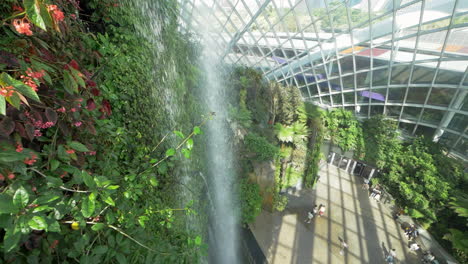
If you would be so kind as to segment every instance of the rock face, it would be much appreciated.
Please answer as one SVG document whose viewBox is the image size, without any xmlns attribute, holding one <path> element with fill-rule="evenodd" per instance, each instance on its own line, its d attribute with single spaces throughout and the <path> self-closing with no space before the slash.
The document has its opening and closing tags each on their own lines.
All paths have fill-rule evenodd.
<svg viewBox="0 0 468 264">
<path fill-rule="evenodd" d="M 273 196 L 275 189 L 275 166 L 273 161 L 267 161 L 263 162 L 253 162 L 254 173 L 249 174 L 250 180 L 257 183 L 260 187 L 260 191 L 263 198 L 262 205 L 263 209 L 273 212 Z"/>
</svg>

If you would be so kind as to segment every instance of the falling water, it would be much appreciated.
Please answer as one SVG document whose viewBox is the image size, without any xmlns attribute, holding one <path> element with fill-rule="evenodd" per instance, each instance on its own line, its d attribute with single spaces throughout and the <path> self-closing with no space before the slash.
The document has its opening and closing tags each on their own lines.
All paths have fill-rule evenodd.
<svg viewBox="0 0 468 264">
<path fill-rule="evenodd" d="M 209 121 L 206 128 L 205 128 L 208 140 L 207 152 L 208 162 L 208 179 L 210 187 L 210 191 L 213 196 L 214 212 L 209 219 L 212 219 L 210 225 L 210 258 L 213 263 L 221 263 L 225 264 L 234 263 L 239 263 L 238 256 L 238 237 L 237 212 L 234 201 L 235 194 L 234 187 L 235 174 L 233 164 L 233 150 L 230 144 L 231 133 L 227 121 L 227 102 L 225 88 L 220 78 L 221 74 L 220 70 L 218 53 L 214 45 L 210 45 L 209 36 L 204 35 L 204 50 L 201 63 L 205 77 L 205 82 L 203 85 L 202 95 L 206 100 L 207 107 L 215 113 L 213 120 Z"/>
</svg>

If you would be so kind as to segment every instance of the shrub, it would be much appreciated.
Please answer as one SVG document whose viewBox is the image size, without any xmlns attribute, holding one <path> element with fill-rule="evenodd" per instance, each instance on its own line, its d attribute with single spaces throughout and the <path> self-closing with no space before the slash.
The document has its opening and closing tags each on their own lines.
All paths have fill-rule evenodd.
<svg viewBox="0 0 468 264">
<path fill-rule="evenodd" d="M 280 194 L 277 192 L 275 192 L 274 197 L 273 205 L 274 209 L 280 212 L 284 211 L 285 207 L 286 208 L 288 201 L 288 197 L 285 195 Z"/>
<path fill-rule="evenodd" d="M 277 154 L 279 150 L 276 146 L 272 145 L 267 139 L 263 137 L 253 133 L 250 133 L 245 136 L 244 141 L 246 147 L 249 152 L 252 152 L 256 154 L 255 158 L 260 161 L 272 160 Z"/>
<path fill-rule="evenodd" d="M 241 220 L 243 224 L 252 223 L 261 211 L 262 201 L 262 197 L 260 194 L 260 188 L 258 184 L 251 182 L 247 179 L 241 180 L 240 189 L 241 216 Z"/>
</svg>

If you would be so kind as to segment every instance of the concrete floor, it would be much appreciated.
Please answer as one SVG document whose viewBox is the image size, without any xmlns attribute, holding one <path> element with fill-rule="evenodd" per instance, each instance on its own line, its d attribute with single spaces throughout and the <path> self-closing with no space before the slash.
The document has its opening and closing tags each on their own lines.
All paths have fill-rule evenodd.
<svg viewBox="0 0 468 264">
<path fill-rule="evenodd" d="M 324 166 L 320 172 L 320 179 L 315 190 L 303 190 L 289 196 L 289 202 L 286 211 L 271 213 L 264 210 L 250 227 L 259 244 L 270 263 L 293 264 L 313 263 L 319 264 L 358 263 L 369 263 L 374 264 L 385 263 L 384 256 L 388 250 L 395 248 L 397 253 L 397 263 L 421 263 L 417 254 L 408 250 L 408 241 L 397 222 L 392 219 L 389 209 L 381 203 L 369 198 L 366 190 L 362 189 L 362 178 L 350 175 L 334 166 Z M 310 224 L 305 223 L 307 211 L 311 211 L 314 204 L 325 204 L 327 209 L 324 217 L 314 218 Z M 339 237 L 343 238 L 350 247 L 340 256 L 340 244 Z"/>
</svg>

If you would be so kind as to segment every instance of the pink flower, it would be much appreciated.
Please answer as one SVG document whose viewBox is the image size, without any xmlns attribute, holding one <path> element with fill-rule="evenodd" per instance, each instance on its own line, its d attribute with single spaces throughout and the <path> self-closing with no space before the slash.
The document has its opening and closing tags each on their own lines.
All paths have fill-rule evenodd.
<svg viewBox="0 0 468 264">
<path fill-rule="evenodd" d="M 76 152 L 72 149 L 68 149 L 70 150 L 66 150 L 66 153 L 71 154 L 75 153 Z"/>
<path fill-rule="evenodd" d="M 33 80 L 31 77 L 22 75 L 19 77 L 25 81 L 23 81 L 26 85 L 30 86 L 33 90 L 37 92 L 38 90 L 37 85 Z"/>
<path fill-rule="evenodd" d="M 5 87 L 1 87 L 0 90 L 0 95 L 5 97 L 9 97 L 13 95 L 15 91 L 14 90 L 13 86 L 9 86 Z"/>
<path fill-rule="evenodd" d="M 41 128 L 44 129 L 54 126 L 54 122 L 49 121 L 45 123 L 44 123 Z"/>
<path fill-rule="evenodd" d="M 2 175 L 4 174 L 0 174 L 0 182 L 4 181 L 5 179 L 6 178 Z"/>
<path fill-rule="evenodd" d="M 41 128 L 43 125 L 42 121 L 36 121 L 35 120 L 34 125 L 36 128 Z"/>
<path fill-rule="evenodd" d="M 66 111 L 65 107 L 62 106 L 62 107 L 56 110 L 58 112 L 65 113 Z"/>
<path fill-rule="evenodd" d="M 77 111 L 76 108 L 71 108 L 70 111 L 72 112 L 76 112 Z"/>
<path fill-rule="evenodd" d="M 92 156 L 96 155 L 96 151 L 90 151 L 85 154 Z"/>
<path fill-rule="evenodd" d="M 58 9 L 57 5 L 48 5 L 47 10 L 48 8 L 49 13 L 51 13 L 51 15 L 54 19 L 54 20 L 59 22 L 64 20 L 64 13 L 59 9 Z"/>
<path fill-rule="evenodd" d="M 80 127 L 82 124 L 82 122 L 80 121 L 76 122 L 74 124 L 75 127 Z"/>
<path fill-rule="evenodd" d="M 9 173 L 8 177 L 11 181 L 12 180 L 15 178 L 15 175 L 12 173 Z"/>
<path fill-rule="evenodd" d="M 43 135 L 42 134 L 40 130 L 34 130 L 34 135 L 35 137 L 39 137 Z"/>
<path fill-rule="evenodd" d="M 37 72 L 33 72 L 31 68 L 28 68 L 26 72 L 26 73 L 29 77 L 36 78 L 38 79 L 43 77 L 45 73 L 44 69 Z"/>
<path fill-rule="evenodd" d="M 18 144 L 16 148 L 16 152 L 21 153 L 23 150 L 23 148 L 21 144 Z"/>
<path fill-rule="evenodd" d="M 28 35 L 26 36 L 31 36 L 33 33 L 30 28 L 31 25 L 26 21 L 28 20 L 24 18 L 22 19 L 14 19 L 12 23 L 18 33 Z"/>
</svg>

